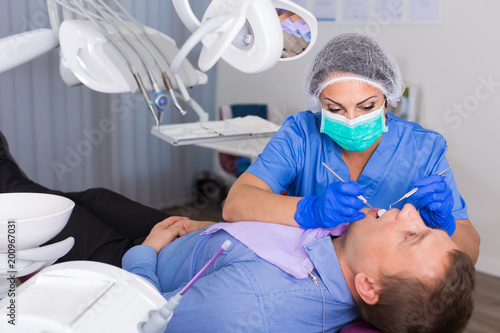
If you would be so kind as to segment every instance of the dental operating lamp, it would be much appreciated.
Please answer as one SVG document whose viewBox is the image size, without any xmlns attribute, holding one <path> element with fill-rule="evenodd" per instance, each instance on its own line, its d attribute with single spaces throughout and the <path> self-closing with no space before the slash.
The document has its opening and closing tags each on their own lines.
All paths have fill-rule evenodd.
<svg viewBox="0 0 500 333">
<path fill-rule="evenodd" d="M 201 41 L 203 45 L 198 64 L 201 71 L 207 71 L 221 58 L 236 69 L 246 73 L 257 73 L 269 69 L 279 61 L 287 61 L 304 56 L 315 42 L 317 35 L 317 29 L 316 20 L 312 14 L 289 0 L 248 0 L 232 1 L 222 0 L 212 1 L 206 11 L 200 23 L 189 6 L 189 0 L 173 0 L 174 6 L 180 18 L 188 29 L 193 33 L 180 50 L 171 66 L 173 73 L 177 71 L 182 60 L 192 47 Z M 298 50 L 291 50 L 290 43 L 294 46 L 300 46 Z M 281 16 L 284 11 L 291 14 Z"/>
</svg>

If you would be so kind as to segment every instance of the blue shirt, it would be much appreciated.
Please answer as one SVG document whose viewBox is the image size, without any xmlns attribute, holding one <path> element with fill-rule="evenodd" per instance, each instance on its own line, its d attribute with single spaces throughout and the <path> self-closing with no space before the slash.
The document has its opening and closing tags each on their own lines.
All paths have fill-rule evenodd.
<svg viewBox="0 0 500 333">
<path fill-rule="evenodd" d="M 320 289 L 310 278 L 297 279 L 257 256 L 254 252 L 221 229 L 213 234 L 201 235 L 201 231 L 191 233 L 178 239 L 167 246 L 158 255 L 152 247 L 145 245 L 136 246 L 129 250 L 123 258 L 122 267 L 147 279 L 168 299 L 178 293 L 218 250 L 225 239 L 230 239 L 232 244 L 215 262 L 202 277 L 186 292 L 167 327 L 167 332 L 321 332 L 323 320 L 323 301 Z M 358 313 L 340 267 L 330 236 L 305 244 L 304 248 L 315 267 L 313 271 L 323 292 L 325 309 L 325 331 L 335 332 L 359 317 Z"/>
<path fill-rule="evenodd" d="M 304 111 L 288 117 L 280 129 L 271 139 L 261 155 L 247 170 L 265 182 L 276 193 L 287 191 L 290 196 L 321 196 L 326 190 L 328 184 L 339 180 L 322 165 L 323 161 L 346 181 L 351 179 L 348 167 L 342 159 L 340 146 L 327 135 L 320 132 L 321 112 Z M 419 124 L 403 120 L 387 112 L 387 131 L 356 182 L 364 191 L 363 195 L 373 207 L 388 209 L 390 204 L 396 201 L 413 187 L 413 183 L 422 177 L 438 173 L 446 169 L 449 165 L 445 155 L 447 148 L 446 141 L 439 133 L 422 128 Z M 467 206 L 457 189 L 452 170 L 442 175 L 453 192 L 454 204 L 453 214 L 456 219 L 468 219 Z M 392 207 L 401 209 L 404 204 L 412 201 L 406 199 Z"/>
</svg>

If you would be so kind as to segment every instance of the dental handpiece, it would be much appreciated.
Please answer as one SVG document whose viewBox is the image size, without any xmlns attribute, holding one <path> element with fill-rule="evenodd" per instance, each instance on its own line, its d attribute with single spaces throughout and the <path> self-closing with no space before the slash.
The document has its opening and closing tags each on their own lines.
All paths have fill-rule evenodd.
<svg viewBox="0 0 500 333">
<path fill-rule="evenodd" d="M 342 178 L 329 167 L 323 162 L 322 165 L 326 167 L 328 171 L 329 171 L 338 178 L 341 182 L 345 182 Z M 371 209 L 375 210 L 362 195 L 359 195 L 358 198 L 363 201 L 363 203 L 370 207 Z"/>
<path fill-rule="evenodd" d="M 170 95 L 174 105 L 179 111 L 182 114 L 180 115 L 184 115 L 187 113 L 179 104 L 175 95 L 173 86 L 166 72 L 162 72 L 162 76 L 164 81 L 164 83 Z"/>
<path fill-rule="evenodd" d="M 403 200 L 409 197 L 419 190 L 419 187 L 416 187 L 414 188 L 405 194 L 398 200 L 394 203 L 392 203 L 389 207 L 389 209 L 391 209 L 393 205 L 394 205 Z M 439 173 L 438 174 L 438 175 L 442 175 L 446 172 L 452 168 L 450 167 L 447 168 Z"/>
</svg>

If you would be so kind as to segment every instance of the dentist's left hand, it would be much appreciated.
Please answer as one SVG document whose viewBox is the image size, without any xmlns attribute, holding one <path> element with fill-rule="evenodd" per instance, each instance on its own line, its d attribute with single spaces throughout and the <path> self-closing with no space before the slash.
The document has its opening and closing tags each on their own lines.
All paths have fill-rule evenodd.
<svg viewBox="0 0 500 333">
<path fill-rule="evenodd" d="M 419 211 L 422 218 L 428 227 L 444 229 L 450 237 L 454 233 L 456 226 L 455 220 L 452 214 L 454 203 L 454 201 L 451 188 L 446 183 L 443 176 L 437 175 L 432 175 L 427 177 L 423 177 L 414 183 L 414 187 L 418 187 L 420 189 L 409 198 L 412 200 L 416 200 L 415 206 Z"/>
</svg>

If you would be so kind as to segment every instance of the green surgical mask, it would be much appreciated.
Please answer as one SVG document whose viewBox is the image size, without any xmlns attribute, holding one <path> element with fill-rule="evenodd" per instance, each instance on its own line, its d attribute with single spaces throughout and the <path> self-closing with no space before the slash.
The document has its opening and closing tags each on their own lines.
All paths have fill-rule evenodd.
<svg viewBox="0 0 500 333">
<path fill-rule="evenodd" d="M 365 150 L 369 147 L 384 133 L 388 131 L 388 127 L 386 126 L 383 106 L 379 109 L 351 120 L 344 116 L 338 115 L 322 109 L 322 119 L 320 132 L 326 134 L 343 148 L 349 151 L 361 151 Z"/>
</svg>

